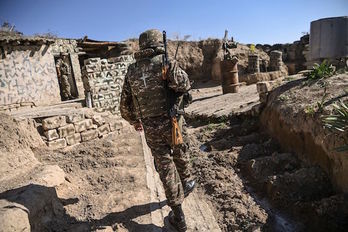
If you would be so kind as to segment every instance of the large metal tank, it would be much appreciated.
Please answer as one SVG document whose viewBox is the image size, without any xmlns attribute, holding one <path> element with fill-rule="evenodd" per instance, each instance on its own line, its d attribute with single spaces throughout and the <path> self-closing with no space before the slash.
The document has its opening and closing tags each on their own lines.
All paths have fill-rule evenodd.
<svg viewBox="0 0 348 232">
<path fill-rule="evenodd" d="M 316 61 L 326 59 L 332 59 L 348 57 L 348 16 L 341 17 L 325 18 L 311 22 L 310 31 L 310 61 Z"/>
</svg>

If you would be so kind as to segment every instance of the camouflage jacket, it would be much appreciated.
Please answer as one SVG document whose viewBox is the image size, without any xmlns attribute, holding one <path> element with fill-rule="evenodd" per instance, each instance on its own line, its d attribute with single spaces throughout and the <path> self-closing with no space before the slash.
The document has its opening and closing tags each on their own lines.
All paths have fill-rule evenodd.
<svg viewBox="0 0 348 232">
<path fill-rule="evenodd" d="M 129 66 L 125 80 L 122 93 L 120 106 L 121 114 L 125 119 L 132 123 L 136 122 L 140 119 L 159 116 L 168 114 L 167 113 L 166 92 L 162 78 L 162 55 L 158 55 L 151 57 L 147 57 L 138 59 L 137 62 Z M 179 96 L 186 92 L 191 88 L 188 76 L 184 70 L 182 70 L 176 62 L 172 62 L 169 64 L 168 75 L 168 87 L 175 91 Z"/>
<path fill-rule="evenodd" d="M 70 75 L 71 71 L 70 66 L 64 61 L 60 59 L 59 59 L 56 64 L 56 66 L 59 70 L 62 76 L 63 75 Z"/>
</svg>

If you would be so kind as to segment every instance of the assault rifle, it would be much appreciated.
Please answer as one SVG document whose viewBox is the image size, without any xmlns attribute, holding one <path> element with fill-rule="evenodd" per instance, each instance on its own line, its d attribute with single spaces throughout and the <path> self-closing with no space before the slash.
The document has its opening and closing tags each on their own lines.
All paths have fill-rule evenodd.
<svg viewBox="0 0 348 232">
<path fill-rule="evenodd" d="M 163 31 L 163 39 L 164 49 L 165 51 L 162 59 L 162 78 L 165 91 L 166 95 L 167 113 L 171 120 L 172 126 L 172 146 L 179 145 L 183 143 L 182 133 L 178 124 L 177 117 L 177 113 L 178 113 L 175 105 L 177 97 L 177 95 L 174 90 L 170 89 L 168 85 L 168 74 L 169 62 L 167 48 L 166 31 Z"/>
</svg>

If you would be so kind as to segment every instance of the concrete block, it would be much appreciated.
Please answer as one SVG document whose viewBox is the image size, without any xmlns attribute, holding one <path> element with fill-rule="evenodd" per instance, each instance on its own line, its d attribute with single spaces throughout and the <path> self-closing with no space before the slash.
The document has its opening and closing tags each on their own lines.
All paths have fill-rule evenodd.
<svg viewBox="0 0 348 232">
<path fill-rule="evenodd" d="M 78 122 L 84 120 L 84 115 L 82 114 L 72 114 L 74 115 L 70 115 L 66 116 L 66 119 L 68 123 L 73 123 Z"/>
<path fill-rule="evenodd" d="M 121 121 L 114 121 L 109 123 L 110 126 L 110 130 L 113 131 L 124 129 L 122 128 L 125 126 L 123 121 L 119 120 Z"/>
<path fill-rule="evenodd" d="M 119 69 L 126 69 L 128 66 L 128 64 L 124 62 L 119 62 L 115 64 L 116 68 Z"/>
<path fill-rule="evenodd" d="M 256 86 L 257 86 L 257 92 L 260 93 L 266 93 L 270 91 L 271 90 L 271 86 L 269 82 L 258 82 Z"/>
<path fill-rule="evenodd" d="M 108 60 L 106 59 L 101 59 L 100 62 L 102 65 L 107 65 L 108 64 Z"/>
<path fill-rule="evenodd" d="M 98 133 L 98 136 L 101 137 L 104 135 L 108 134 L 110 132 L 110 128 L 109 124 L 106 124 L 101 126 L 97 129 Z"/>
<path fill-rule="evenodd" d="M 66 117 L 64 116 L 57 116 L 53 117 L 47 118 L 42 121 L 42 126 L 44 130 L 48 130 L 53 129 L 66 125 Z"/>
<path fill-rule="evenodd" d="M 81 132 L 91 128 L 93 124 L 92 119 L 87 119 L 74 123 L 76 133 L 77 132 Z"/>
<path fill-rule="evenodd" d="M 75 133 L 75 134 L 67 136 L 66 139 L 68 145 L 73 145 L 78 143 L 81 142 L 81 134 L 79 133 Z"/>
<path fill-rule="evenodd" d="M 94 129 L 95 127 L 94 123 L 93 125 L 93 120 L 91 119 L 86 119 L 86 125 L 87 129 Z"/>
<path fill-rule="evenodd" d="M 99 65 L 89 64 L 84 67 L 86 67 L 86 71 L 87 73 L 100 72 L 101 70 L 101 69 Z"/>
<path fill-rule="evenodd" d="M 93 64 L 97 64 L 95 63 L 99 64 L 100 62 L 100 58 L 90 58 L 85 60 L 84 61 L 84 65 Z"/>
<path fill-rule="evenodd" d="M 60 138 L 63 138 L 67 136 L 72 135 L 75 133 L 75 128 L 73 124 L 68 124 L 68 125 L 58 128 L 58 130 Z"/>
<path fill-rule="evenodd" d="M 100 115 L 94 115 L 92 118 L 94 124 L 95 124 L 99 127 L 103 125 L 104 123 L 105 125 L 105 121 L 104 118 Z"/>
<path fill-rule="evenodd" d="M 108 59 L 109 63 L 125 62 L 133 62 L 133 57 L 130 55 L 122 55 L 124 56 L 114 57 Z"/>
<path fill-rule="evenodd" d="M 60 138 L 62 139 L 59 139 L 51 141 L 46 142 L 47 146 L 53 149 L 63 148 L 67 146 L 66 140 L 64 138 Z"/>
<path fill-rule="evenodd" d="M 59 138 L 59 136 L 56 129 L 52 129 L 52 130 L 45 131 L 44 134 L 48 141 L 51 141 Z"/>
<path fill-rule="evenodd" d="M 98 137 L 98 131 L 95 129 L 90 129 L 92 130 L 88 130 L 81 133 L 81 138 L 83 142 L 88 141 L 94 139 Z"/>
<path fill-rule="evenodd" d="M 88 129 L 97 129 L 98 127 L 98 125 L 94 124 Z"/>
</svg>

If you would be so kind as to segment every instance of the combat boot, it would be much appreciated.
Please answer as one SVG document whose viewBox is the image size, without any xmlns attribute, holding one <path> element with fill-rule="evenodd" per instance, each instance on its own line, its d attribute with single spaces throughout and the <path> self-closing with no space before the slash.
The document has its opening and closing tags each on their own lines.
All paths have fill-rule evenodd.
<svg viewBox="0 0 348 232">
<path fill-rule="evenodd" d="M 185 198 L 194 190 L 196 182 L 194 181 L 196 180 L 192 180 L 187 182 L 183 185 L 184 189 L 184 194 Z"/>
<path fill-rule="evenodd" d="M 176 206 L 172 207 L 172 211 L 168 214 L 170 224 L 178 231 L 180 232 L 184 232 L 187 231 L 187 227 L 184 214 L 182 209 L 181 205 Z"/>
</svg>

